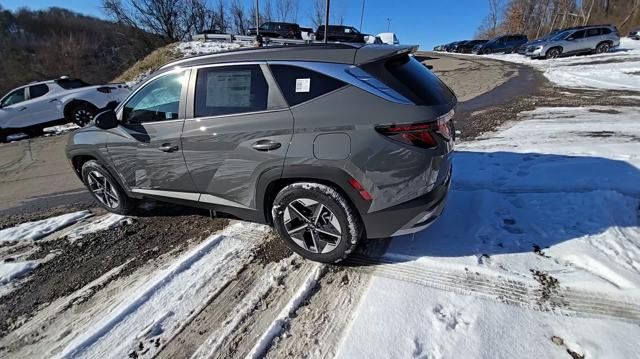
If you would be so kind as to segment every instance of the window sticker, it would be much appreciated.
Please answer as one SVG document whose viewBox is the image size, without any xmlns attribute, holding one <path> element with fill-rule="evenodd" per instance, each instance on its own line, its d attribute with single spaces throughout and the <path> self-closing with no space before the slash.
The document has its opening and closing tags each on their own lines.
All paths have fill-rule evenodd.
<svg viewBox="0 0 640 359">
<path fill-rule="evenodd" d="M 310 92 L 310 78 L 303 78 L 299 79 L 296 79 L 296 93 L 300 93 L 302 92 L 306 93 Z"/>
</svg>

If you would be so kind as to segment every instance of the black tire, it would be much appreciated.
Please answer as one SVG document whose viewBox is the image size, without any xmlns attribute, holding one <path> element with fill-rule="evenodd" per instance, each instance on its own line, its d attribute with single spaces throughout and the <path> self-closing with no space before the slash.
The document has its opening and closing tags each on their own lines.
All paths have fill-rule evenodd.
<svg viewBox="0 0 640 359">
<path fill-rule="evenodd" d="M 42 127 L 34 127 L 36 128 L 32 128 L 24 132 L 31 138 L 38 137 L 44 135 L 44 128 Z"/>
<path fill-rule="evenodd" d="M 608 42 L 604 42 L 597 45 L 595 52 L 596 54 L 600 54 L 607 53 L 610 49 L 611 47 L 609 43 Z"/>
<path fill-rule="evenodd" d="M 93 159 L 83 164 L 81 173 L 83 182 L 91 194 L 99 205 L 108 211 L 116 214 L 125 215 L 131 213 L 135 207 L 136 201 L 128 196 L 119 184 L 103 166 Z M 100 190 L 93 184 L 96 182 L 104 184 L 108 183 L 107 188 L 110 187 L 117 200 L 117 205 L 114 205 L 113 196 L 100 195 Z M 106 193 L 103 189 L 102 193 Z"/>
<path fill-rule="evenodd" d="M 490 49 L 485 49 L 481 52 L 485 55 L 488 55 L 492 53 L 492 50 Z"/>
<path fill-rule="evenodd" d="M 67 115 L 67 121 L 72 122 L 81 127 L 87 126 L 94 118 L 98 111 L 96 107 L 89 103 L 85 102 L 82 102 L 75 104 L 68 110 Z"/>
<path fill-rule="evenodd" d="M 364 232 L 361 220 L 356 210 L 346 198 L 333 188 L 329 186 L 315 183 L 294 183 L 282 189 L 276 197 L 272 208 L 273 224 L 279 235 L 292 250 L 303 257 L 315 261 L 325 263 L 338 263 L 344 259 L 353 252 Z M 316 201 L 315 207 L 309 207 L 304 205 Z M 314 219 L 313 214 L 320 212 Z M 307 227 L 297 231 L 293 229 Z M 310 216 L 306 219 L 301 218 L 306 216 Z"/>
<path fill-rule="evenodd" d="M 550 49 L 546 52 L 545 57 L 547 59 L 553 59 L 558 58 L 561 54 L 561 49 L 557 47 L 555 47 Z"/>
</svg>

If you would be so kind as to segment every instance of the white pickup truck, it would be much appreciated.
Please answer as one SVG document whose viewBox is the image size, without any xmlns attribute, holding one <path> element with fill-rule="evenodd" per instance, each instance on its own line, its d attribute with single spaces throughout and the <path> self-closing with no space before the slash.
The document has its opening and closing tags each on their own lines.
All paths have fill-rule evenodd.
<svg viewBox="0 0 640 359">
<path fill-rule="evenodd" d="M 32 83 L 12 90 L 0 99 L 0 141 L 5 141 L 10 134 L 24 133 L 30 136 L 40 135 L 45 127 L 72 122 L 80 126 L 86 126 L 101 109 L 111 107 L 122 101 L 130 92 L 129 87 L 124 84 L 110 84 L 94 86 L 88 84 L 81 80 L 65 77 L 59 79 Z"/>
</svg>

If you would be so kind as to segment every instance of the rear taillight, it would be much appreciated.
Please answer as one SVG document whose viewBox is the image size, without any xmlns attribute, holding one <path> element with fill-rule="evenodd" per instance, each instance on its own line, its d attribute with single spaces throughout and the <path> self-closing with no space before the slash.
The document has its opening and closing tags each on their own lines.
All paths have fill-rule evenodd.
<svg viewBox="0 0 640 359">
<path fill-rule="evenodd" d="M 451 120 L 454 114 L 453 110 L 448 113 L 440 117 L 435 122 L 411 124 L 389 125 L 377 126 L 376 130 L 380 133 L 394 140 L 404 143 L 422 148 L 433 148 L 438 146 L 438 142 L 437 138 L 439 137 L 448 142 L 453 139 L 453 133 L 451 125 Z"/>
</svg>

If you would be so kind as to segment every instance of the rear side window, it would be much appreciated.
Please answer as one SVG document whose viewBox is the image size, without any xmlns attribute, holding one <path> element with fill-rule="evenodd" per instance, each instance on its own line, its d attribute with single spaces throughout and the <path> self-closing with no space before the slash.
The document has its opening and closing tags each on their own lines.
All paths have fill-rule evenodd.
<svg viewBox="0 0 640 359">
<path fill-rule="evenodd" d="M 455 101 L 455 95 L 443 82 L 421 63 L 411 56 L 403 55 L 398 57 L 390 59 L 384 63 L 377 62 L 363 66 L 364 70 L 373 75 L 388 86 L 418 105 L 429 106 L 448 104 Z"/>
<path fill-rule="evenodd" d="M 598 28 L 594 28 L 592 29 L 588 29 L 587 32 L 587 37 L 599 36 L 600 34 L 600 29 Z"/>
<path fill-rule="evenodd" d="M 601 31 L 602 34 L 605 35 L 609 34 L 613 31 L 611 29 L 607 28 L 602 28 Z"/>
<path fill-rule="evenodd" d="M 89 84 L 81 80 L 77 79 L 60 79 L 55 81 L 58 85 L 64 89 L 68 90 L 80 88 L 90 86 Z"/>
<path fill-rule="evenodd" d="M 197 76 L 194 113 L 196 117 L 204 117 L 261 111 L 266 110 L 268 101 L 268 85 L 259 66 L 255 65 L 243 65 L 241 66 L 217 67 L 200 69 Z"/>
<path fill-rule="evenodd" d="M 42 96 L 48 93 L 49 89 L 47 85 L 45 84 L 37 84 L 39 85 L 34 85 L 29 87 L 29 95 L 30 99 L 34 99 Z"/>
<path fill-rule="evenodd" d="M 341 81 L 317 72 L 299 67 L 286 65 L 270 65 L 271 70 L 289 106 L 294 106 L 316 98 L 345 86 L 345 83 Z"/>
</svg>

